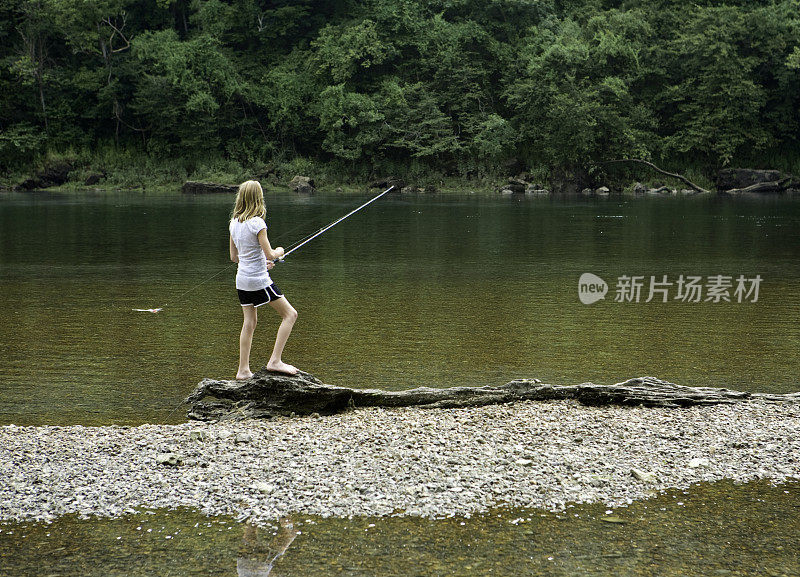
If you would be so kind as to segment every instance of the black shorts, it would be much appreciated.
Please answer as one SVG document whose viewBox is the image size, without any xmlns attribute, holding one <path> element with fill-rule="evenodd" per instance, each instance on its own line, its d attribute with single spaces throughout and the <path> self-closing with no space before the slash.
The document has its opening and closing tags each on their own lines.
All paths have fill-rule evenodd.
<svg viewBox="0 0 800 577">
<path fill-rule="evenodd" d="M 242 306 L 252 306 L 257 307 L 283 297 L 284 296 L 278 286 L 273 283 L 266 288 L 254 291 L 248 291 L 237 289 L 240 302 Z"/>
</svg>

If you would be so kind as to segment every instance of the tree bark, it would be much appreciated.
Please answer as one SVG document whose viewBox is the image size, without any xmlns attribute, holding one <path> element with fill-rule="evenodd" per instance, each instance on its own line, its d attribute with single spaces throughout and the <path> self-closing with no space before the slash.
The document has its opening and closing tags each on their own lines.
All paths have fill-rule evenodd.
<svg viewBox="0 0 800 577">
<path fill-rule="evenodd" d="M 357 407 L 392 407 L 449 408 L 470 407 L 530 400 L 540 401 L 573 399 L 586 405 L 638 405 L 654 407 L 682 407 L 741 402 L 756 399 L 778 402 L 800 402 L 800 393 L 778 395 L 742 392 L 718 388 L 681 386 L 651 377 L 639 377 L 612 385 L 597 385 L 592 383 L 564 386 L 547 385 L 535 379 L 518 379 L 499 386 L 438 388 L 424 387 L 400 391 L 386 391 L 375 389 L 355 389 L 326 385 L 308 373 L 291 376 L 262 370 L 245 381 L 204 379 L 186 400 L 190 407 L 187 417 L 200 421 L 238 420 L 286 415 L 333 414 Z M 208 402 L 207 397 L 216 397 Z"/>
</svg>

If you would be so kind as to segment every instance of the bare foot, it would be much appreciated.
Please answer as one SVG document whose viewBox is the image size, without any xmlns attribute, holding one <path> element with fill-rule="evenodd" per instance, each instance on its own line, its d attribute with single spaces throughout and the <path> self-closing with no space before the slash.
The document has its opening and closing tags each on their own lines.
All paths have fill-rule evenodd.
<svg viewBox="0 0 800 577">
<path fill-rule="evenodd" d="M 281 361 L 276 363 L 270 362 L 267 365 L 267 370 L 291 375 L 295 375 L 299 372 L 297 368 Z"/>
<path fill-rule="evenodd" d="M 237 373 L 235 380 L 246 380 L 252 378 L 253 374 L 252 372 L 248 372 L 246 373 Z"/>
</svg>

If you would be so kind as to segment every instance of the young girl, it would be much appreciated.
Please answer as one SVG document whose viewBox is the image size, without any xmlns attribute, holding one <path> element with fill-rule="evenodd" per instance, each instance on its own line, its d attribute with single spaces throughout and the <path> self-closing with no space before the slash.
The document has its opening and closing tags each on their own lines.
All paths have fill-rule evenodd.
<svg viewBox="0 0 800 577">
<path fill-rule="evenodd" d="M 230 259 L 238 263 L 236 286 L 244 316 L 240 339 L 240 356 L 236 379 L 247 379 L 253 376 L 249 363 L 253 335 L 257 322 L 257 307 L 267 303 L 282 317 L 272 354 L 267 365 L 268 370 L 295 375 L 299 370 L 281 360 L 283 350 L 298 314 L 271 279 L 268 272 L 274 265 L 273 261 L 282 257 L 285 251 L 282 247 L 272 248 L 267 237 L 266 211 L 262 187 L 258 181 L 246 181 L 239 186 L 229 226 L 230 238 Z"/>
</svg>

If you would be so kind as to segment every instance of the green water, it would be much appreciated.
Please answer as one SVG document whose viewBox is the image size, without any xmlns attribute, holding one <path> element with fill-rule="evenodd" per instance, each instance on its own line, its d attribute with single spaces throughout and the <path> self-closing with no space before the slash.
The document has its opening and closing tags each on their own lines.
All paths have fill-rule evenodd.
<svg viewBox="0 0 800 577">
<path fill-rule="evenodd" d="M 398 389 L 409 387 L 500 384 L 519 377 L 536 377 L 555 384 L 611 383 L 646 374 L 681 383 L 773 392 L 795 391 L 799 355 L 800 201 L 776 198 L 759 201 L 700 198 L 587 201 L 463 196 L 388 196 L 296 251 L 272 276 L 301 315 L 283 357 L 331 384 Z M 3 194 L 0 206 L 0 423 L 35 424 L 178 422 L 183 416 L 172 409 L 204 377 L 229 378 L 235 373 L 241 314 L 232 283 L 235 269 L 227 259 L 227 223 L 231 197 L 152 197 L 123 193 L 109 195 Z M 617 278 L 624 275 L 655 276 L 675 283 L 680 275 L 763 277 L 757 302 L 680 302 L 614 302 Z M 358 205 L 365 197 L 268 195 L 270 233 L 274 244 L 288 245 Z M 254 368 L 267 362 L 278 318 L 266 308 L 261 311 L 252 358 Z M 578 279 L 583 272 L 596 273 L 610 285 L 606 300 L 587 306 L 578 300 Z M 160 314 L 132 312 L 167 304 Z"/>
<path fill-rule="evenodd" d="M 764 483 L 699 485 L 690 491 L 675 491 L 610 512 L 600 505 L 569 508 L 563 516 L 534 510 L 499 510 L 469 519 L 459 518 L 432 521 L 415 518 L 386 518 L 322 519 L 299 515 L 293 518 L 294 530 L 299 532 L 269 574 L 276 576 L 401 576 L 406 577 L 490 575 L 599 576 L 800 576 L 800 483 L 772 487 Z M 68 576 L 235 576 L 242 559 L 264 566 L 280 549 L 275 529 L 253 529 L 227 518 L 209 518 L 187 511 L 145 511 L 116 520 L 62 518 L 49 525 L 33 524 L 0 525 L 0 561 L 8 577 L 39 575 Z"/>
<path fill-rule="evenodd" d="M 679 383 L 771 392 L 795 392 L 800 340 L 800 201 L 789 199 L 533 199 L 456 195 L 387 197 L 315 240 L 273 271 L 273 277 L 301 314 L 283 358 L 335 385 L 399 389 L 407 387 L 500 384 L 519 377 L 536 377 L 555 384 L 612 383 L 645 373 Z M 203 377 L 231 377 L 235 372 L 241 314 L 227 257 L 228 197 L 151 197 L 123 193 L 110 195 L 2 194 L 0 202 L 0 424 L 133 424 L 184 420 L 175 407 Z M 603 506 L 580 506 L 561 517 L 539 511 L 502 510 L 472 519 L 293 519 L 300 533 L 271 574 L 280 575 L 798 575 L 800 486 L 722 483 L 664 495 L 615 512 L 622 523 L 609 523 Z M 117 520 L 62 518 L 51 524 L 0 525 L 0 575 L 237 575 L 237 559 L 270 548 L 272 533 L 259 529 L 254 547 L 252 530 L 229 519 L 208 519 L 190 511 L 145 511 Z M 614 302 L 616 280 L 624 274 L 677 280 L 680 275 L 758 276 L 763 278 L 757 302 Z M 270 234 L 273 244 L 288 245 L 360 204 L 366 196 L 268 196 Z M 256 334 L 252 366 L 267 360 L 278 321 L 265 307 Z M 578 277 L 592 271 L 610 284 L 607 299 L 587 306 L 578 299 Z M 159 315 L 131 311 L 167 304 Z"/>
</svg>

